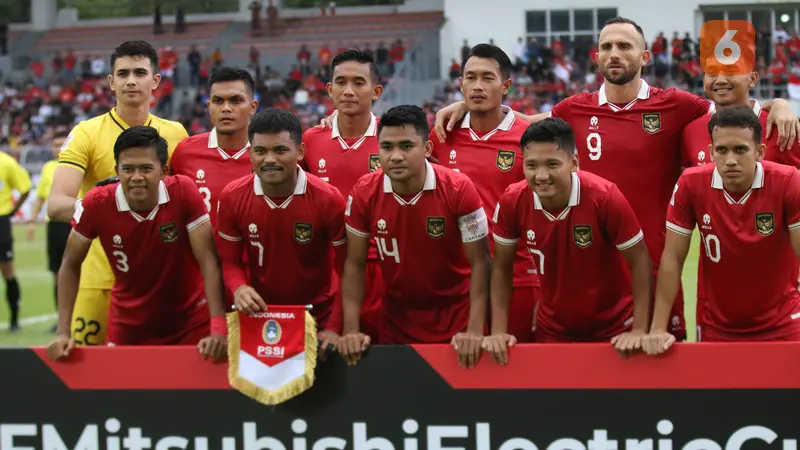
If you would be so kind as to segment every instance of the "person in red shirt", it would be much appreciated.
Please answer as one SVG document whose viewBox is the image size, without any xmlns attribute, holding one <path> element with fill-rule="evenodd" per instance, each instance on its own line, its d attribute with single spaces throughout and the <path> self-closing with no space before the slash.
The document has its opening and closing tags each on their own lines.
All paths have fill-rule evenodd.
<svg viewBox="0 0 800 450">
<path fill-rule="evenodd" d="M 337 342 L 341 325 L 341 303 L 335 301 L 338 285 L 333 275 L 334 267 L 341 273 L 346 239 L 344 221 L 345 200 L 337 189 L 301 169 L 297 163 L 304 157 L 304 146 L 301 141 L 302 128 L 299 120 L 287 111 L 271 108 L 255 114 L 249 124 L 250 156 L 254 172 L 230 183 L 220 195 L 216 240 L 222 262 L 225 285 L 233 293 L 236 308 L 247 313 L 262 311 L 270 304 L 313 305 L 311 312 L 317 323 L 319 340 L 323 349 Z M 247 251 L 247 264 L 242 261 L 243 251 Z"/>
<path fill-rule="evenodd" d="M 319 61 L 321 66 L 327 66 L 331 63 L 332 51 L 328 46 L 325 46 L 319 50 L 318 55 Z"/>
<path fill-rule="evenodd" d="M 624 18 L 614 18 L 607 21 L 599 36 L 598 64 L 605 80 L 599 91 L 579 93 L 559 102 L 550 113 L 520 117 L 533 123 L 550 116 L 562 118 L 570 124 L 576 137 L 580 167 L 614 183 L 628 200 L 640 222 L 656 273 L 664 246 L 667 205 L 680 172 L 680 139 L 683 128 L 693 120 L 708 113 L 712 107 L 708 101 L 689 93 L 672 88 L 664 90 L 649 86 L 641 77 L 642 67 L 650 60 L 650 53 L 645 48 L 643 31 L 635 22 Z M 770 120 L 778 124 L 780 146 L 792 141 L 797 137 L 798 122 L 788 102 L 776 98 Z M 437 112 L 436 133 L 442 142 L 467 110 L 460 102 Z M 670 331 L 682 340 L 686 335 L 681 292 L 670 321 Z"/>
<path fill-rule="evenodd" d="M 305 155 L 301 165 L 305 170 L 330 183 L 344 196 L 348 195 L 360 177 L 379 169 L 377 129 L 378 122 L 371 109 L 372 104 L 381 96 L 383 89 L 379 82 L 380 76 L 377 65 L 369 54 L 356 50 L 350 50 L 337 55 L 332 62 L 332 81 L 327 84 L 327 90 L 334 103 L 336 110 L 329 121 L 331 126 L 322 125 L 309 129 L 303 135 Z M 374 342 L 381 343 L 383 283 L 379 266 L 377 250 L 373 241 L 370 246 L 365 278 L 366 282 L 361 317 L 361 330 L 372 338 Z"/>
<path fill-rule="evenodd" d="M 713 152 L 714 163 L 685 170 L 675 187 L 669 206 L 667 225 L 667 239 L 657 283 L 655 310 L 650 332 L 643 342 L 643 349 L 652 356 L 667 351 L 676 339 L 666 330 L 671 308 L 677 293 L 683 266 L 690 246 L 692 230 L 699 224 L 704 250 L 707 303 L 703 320 L 702 341 L 800 341 L 800 294 L 797 289 L 798 259 L 800 255 L 800 173 L 794 168 L 763 160 L 765 146 L 761 141 L 761 123 L 746 105 L 719 110 L 710 120 L 708 128 L 713 142 L 708 151 Z"/>
<path fill-rule="evenodd" d="M 191 180 L 181 176 L 166 176 L 168 145 L 155 129 L 147 126 L 133 126 L 122 132 L 113 147 L 119 181 L 92 189 L 76 205 L 72 226 L 58 280 L 59 335 L 47 350 L 54 359 L 68 357 L 75 345 L 69 334 L 72 311 L 77 293 L 81 265 L 94 238 L 99 239 L 114 269 L 115 283 L 112 291 L 107 332 L 107 345 L 196 345 L 205 356 L 224 358 L 227 347 L 227 328 L 222 297 L 222 278 L 208 213 Z"/>
<path fill-rule="evenodd" d="M 417 106 L 401 105 L 390 109 L 382 116 L 378 128 L 381 170 L 362 176 L 348 197 L 345 215 L 348 239 L 347 255 L 342 286 L 344 328 L 338 349 L 350 365 L 355 364 L 370 343 L 370 336 L 361 333 L 359 315 L 364 294 L 365 270 L 370 239 L 376 240 L 386 291 L 384 302 L 384 344 L 441 343 L 450 342 L 458 354 L 461 367 L 473 367 L 480 356 L 488 297 L 490 262 L 487 242 L 488 228 L 487 218 L 475 187 L 466 175 L 425 161 L 432 151 L 432 143 L 428 140 L 429 126 L 423 110 Z"/>
<path fill-rule="evenodd" d="M 448 135 L 446 142 L 439 142 L 432 131 L 430 139 L 434 144 L 432 158 L 444 166 L 466 174 L 473 182 L 481 198 L 487 217 L 491 216 L 507 186 L 525 179 L 523 171 L 523 158 L 519 145 L 520 139 L 528 126 L 527 122 L 516 118 L 513 111 L 503 106 L 502 102 L 511 85 L 511 61 L 505 52 L 496 46 L 485 44 L 478 44 L 471 49 L 462 65 L 461 90 L 469 111 L 463 119 L 460 127 Z M 511 310 L 508 314 L 508 332 L 513 335 L 521 342 L 533 342 L 534 312 L 539 299 L 539 282 L 532 256 L 525 247 L 518 249 L 514 270 Z"/>
<path fill-rule="evenodd" d="M 217 202 L 223 190 L 228 183 L 249 174 L 253 168 L 247 154 L 250 144 L 248 140 L 248 124 L 251 117 L 257 111 L 258 101 L 254 99 L 254 81 L 247 71 L 235 68 L 223 67 L 214 72 L 209 81 L 210 91 L 207 105 L 211 122 L 214 127 L 210 132 L 196 135 L 187 138 L 177 145 L 171 157 L 170 164 L 172 173 L 187 176 L 193 180 L 210 213 L 212 225 L 216 226 Z"/>
<path fill-rule="evenodd" d="M 518 243 L 523 237 L 524 248 L 535 256 L 542 286 L 542 300 L 537 310 L 536 342 L 611 342 L 623 356 L 640 348 L 640 340 L 648 331 L 650 298 L 652 290 L 652 261 L 643 240 L 643 232 L 627 200 L 613 183 L 587 172 L 579 171 L 573 132 L 568 124 L 561 119 L 549 118 L 531 125 L 521 138 L 526 179 L 508 186 L 495 212 L 493 233 L 496 244 L 492 270 L 492 335 L 485 339 L 485 345 L 498 363 L 507 363 L 507 347 L 515 344 L 516 338 L 507 332 L 512 266 Z"/>
</svg>

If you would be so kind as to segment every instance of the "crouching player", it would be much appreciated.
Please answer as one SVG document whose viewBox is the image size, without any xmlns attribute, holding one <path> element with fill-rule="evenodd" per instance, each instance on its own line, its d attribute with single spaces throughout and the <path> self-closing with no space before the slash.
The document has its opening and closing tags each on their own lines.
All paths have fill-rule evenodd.
<svg viewBox="0 0 800 450">
<path fill-rule="evenodd" d="M 137 125 L 122 132 L 113 147 L 119 182 L 91 189 L 77 204 L 63 262 L 59 274 L 59 336 L 49 345 L 48 352 L 53 359 L 68 358 L 76 343 L 69 336 L 70 320 L 75 302 L 82 263 L 88 252 L 93 239 L 98 238 L 111 264 L 116 278 L 111 297 L 107 339 L 108 345 L 197 345 L 201 354 L 217 359 L 225 356 L 227 345 L 221 273 L 208 212 L 192 180 L 182 176 L 166 177 L 168 145 L 155 128 Z M 212 317 L 209 328 L 209 310 Z"/>
<path fill-rule="evenodd" d="M 630 205 L 615 184 L 588 172 L 579 171 L 573 132 L 567 122 L 557 118 L 549 118 L 529 126 L 521 138 L 525 179 L 509 186 L 497 206 L 494 218 L 495 253 L 491 280 L 492 334 L 483 344 L 498 363 L 506 364 L 508 346 L 516 343 L 516 338 L 507 334 L 514 259 L 519 240 L 532 253 L 540 275 L 543 296 L 537 314 L 536 342 L 611 342 L 620 353 L 627 354 L 640 348 L 641 338 L 647 333 L 652 276 L 652 262 L 643 239 L 643 233 Z"/>
<path fill-rule="evenodd" d="M 665 352 L 676 340 L 666 331 L 670 308 L 675 298 L 695 225 L 699 224 L 707 301 L 703 319 L 702 341 L 800 341 L 800 295 L 797 289 L 798 258 L 800 254 L 800 174 L 794 167 L 763 161 L 766 147 L 762 142 L 762 124 L 749 106 L 737 106 L 718 111 L 709 121 L 708 128 L 712 143 L 708 149 L 715 163 L 687 169 L 678 180 L 668 211 L 666 244 L 658 277 L 654 315 L 649 335 L 643 341 L 644 351 L 653 355 Z"/>
</svg>

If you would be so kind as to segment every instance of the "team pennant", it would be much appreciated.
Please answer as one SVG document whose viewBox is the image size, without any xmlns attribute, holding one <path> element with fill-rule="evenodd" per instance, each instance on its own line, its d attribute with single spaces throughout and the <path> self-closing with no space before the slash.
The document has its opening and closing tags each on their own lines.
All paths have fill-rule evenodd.
<svg viewBox="0 0 800 450">
<path fill-rule="evenodd" d="M 286 401 L 304 392 L 313 385 L 317 356 L 316 322 L 305 306 L 268 305 L 266 312 L 252 314 L 233 312 L 227 315 L 229 355 L 229 381 L 232 387 L 262 404 L 275 405 Z"/>
</svg>

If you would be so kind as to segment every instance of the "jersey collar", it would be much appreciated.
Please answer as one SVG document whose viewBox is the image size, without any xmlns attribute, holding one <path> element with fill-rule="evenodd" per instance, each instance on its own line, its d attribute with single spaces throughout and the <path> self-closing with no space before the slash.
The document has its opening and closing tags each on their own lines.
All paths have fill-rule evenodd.
<svg viewBox="0 0 800 450">
<path fill-rule="evenodd" d="M 570 195 L 567 207 L 558 215 L 554 216 L 546 210 L 544 209 L 538 196 L 535 192 L 533 193 L 534 207 L 535 210 L 541 210 L 549 220 L 554 221 L 562 220 L 567 217 L 568 214 L 572 207 L 579 205 L 580 197 L 580 179 L 576 172 L 572 172 L 571 175 L 571 188 Z"/>
<path fill-rule="evenodd" d="M 275 203 L 268 197 L 264 193 L 260 180 L 256 174 L 253 175 L 254 181 L 254 191 L 255 195 L 263 197 L 271 209 L 286 209 L 295 195 L 302 195 L 306 193 L 307 187 L 307 177 L 305 171 L 301 169 L 299 165 L 297 167 L 298 175 L 294 191 L 291 196 L 286 199 L 279 205 Z"/>
<path fill-rule="evenodd" d="M 216 128 L 213 128 L 209 134 L 208 143 L 208 148 L 212 148 L 217 149 L 223 160 L 233 159 L 238 160 L 242 155 L 246 154 L 251 145 L 249 141 L 243 148 L 231 156 L 225 151 L 219 147 L 218 142 L 218 138 Z"/>
<path fill-rule="evenodd" d="M 431 164 L 426 159 L 425 163 L 426 173 L 423 189 L 409 201 L 406 201 L 400 196 L 394 192 L 391 184 L 391 180 L 385 173 L 383 179 L 383 185 L 384 193 L 392 193 L 395 199 L 402 205 L 415 205 L 421 197 L 423 192 L 433 190 L 436 188 L 436 174 Z"/>
<path fill-rule="evenodd" d="M 470 136 L 473 141 L 487 141 L 492 136 L 499 131 L 509 131 L 515 122 L 515 115 L 512 109 L 506 106 L 501 107 L 506 114 L 502 122 L 493 130 L 481 137 L 480 137 L 470 128 L 470 114 L 468 111 L 462 120 L 461 129 L 468 129 Z"/>
<path fill-rule="evenodd" d="M 644 100 L 649 98 L 650 91 L 650 87 L 644 79 L 641 79 L 641 84 L 636 98 L 625 106 L 621 108 L 613 104 L 608 102 L 606 91 L 606 83 L 604 82 L 601 86 L 598 92 L 598 106 L 608 105 L 613 111 L 625 110 L 629 109 L 639 100 Z"/>
<path fill-rule="evenodd" d="M 169 200 L 169 194 L 164 182 L 160 180 L 158 190 L 158 203 L 154 209 L 149 213 L 147 217 L 143 217 L 134 211 L 132 211 L 127 200 L 121 183 L 117 185 L 115 193 L 116 203 L 118 211 L 123 212 L 128 212 L 139 222 L 154 219 L 158 211 L 160 205 L 166 204 Z"/>
<path fill-rule="evenodd" d="M 737 201 L 732 198 L 723 187 L 723 181 L 721 175 L 719 173 L 717 168 L 714 169 L 712 177 L 712 188 L 722 190 L 728 203 L 731 204 L 744 204 L 750 196 L 753 190 L 761 188 L 764 186 L 764 171 L 761 163 L 757 161 L 755 175 L 750 189 L 742 198 Z"/>
<path fill-rule="evenodd" d="M 371 117 L 369 126 L 365 134 L 355 142 L 352 146 L 347 144 L 341 136 L 338 120 L 338 113 L 333 116 L 331 127 L 331 139 L 337 139 L 339 142 L 343 150 L 354 149 L 358 149 L 363 142 L 369 137 L 375 137 L 377 134 L 377 121 L 374 114 L 370 113 Z"/>
<path fill-rule="evenodd" d="M 108 112 L 109 116 L 115 124 L 119 126 L 123 131 L 131 127 L 118 115 L 115 107 Z M 144 125 L 147 126 L 151 126 L 154 117 L 152 114 L 148 114 L 148 117 Z"/>
</svg>

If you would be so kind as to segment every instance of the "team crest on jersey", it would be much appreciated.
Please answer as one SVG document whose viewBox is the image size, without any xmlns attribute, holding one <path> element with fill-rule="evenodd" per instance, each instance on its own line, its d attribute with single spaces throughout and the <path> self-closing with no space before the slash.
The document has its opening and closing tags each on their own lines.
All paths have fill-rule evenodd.
<svg viewBox="0 0 800 450">
<path fill-rule="evenodd" d="M 642 115 L 642 125 L 644 130 L 650 134 L 654 134 L 658 132 L 661 128 L 661 117 L 660 113 L 646 113 Z"/>
<path fill-rule="evenodd" d="M 370 154 L 369 157 L 369 168 L 370 172 L 373 172 L 379 169 L 380 167 L 379 155 L 377 154 Z"/>
<path fill-rule="evenodd" d="M 177 226 L 174 222 L 172 223 L 166 224 L 159 227 L 161 239 L 166 243 L 172 243 L 178 240 L 178 230 Z"/>
<path fill-rule="evenodd" d="M 496 165 L 501 171 L 506 172 L 512 169 L 514 165 L 516 153 L 514 151 L 506 150 L 499 150 L 497 156 Z"/>
<path fill-rule="evenodd" d="M 295 222 L 295 240 L 300 243 L 307 243 L 311 241 L 312 235 L 312 225 L 309 223 Z"/>
<path fill-rule="evenodd" d="M 575 244 L 580 248 L 586 248 L 590 246 L 592 242 L 592 227 L 589 225 L 575 225 L 573 228 L 573 236 Z"/>
<path fill-rule="evenodd" d="M 445 217 L 427 217 L 427 231 L 430 236 L 434 238 L 438 238 L 444 235 L 445 231 Z"/>
<path fill-rule="evenodd" d="M 757 231 L 761 234 L 765 236 L 771 235 L 774 231 L 775 226 L 773 213 L 756 213 L 755 217 L 756 227 Z"/>
</svg>

